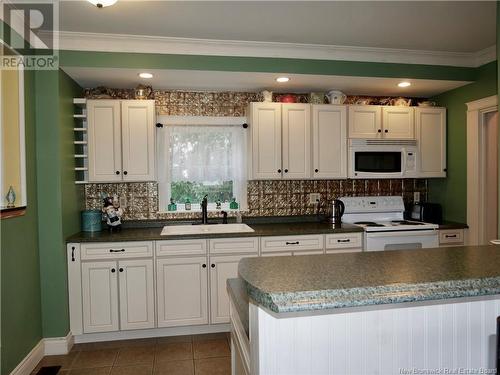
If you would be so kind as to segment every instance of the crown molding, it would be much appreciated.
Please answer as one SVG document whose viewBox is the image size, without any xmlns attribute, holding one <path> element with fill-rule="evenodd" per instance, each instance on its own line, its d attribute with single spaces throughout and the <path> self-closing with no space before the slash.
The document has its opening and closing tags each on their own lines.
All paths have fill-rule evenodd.
<svg viewBox="0 0 500 375">
<path fill-rule="evenodd" d="M 474 53 L 448 52 L 384 48 L 286 43 L 203 39 L 163 37 L 134 35 L 75 32 L 62 31 L 58 33 L 59 37 L 60 50 L 142 53 L 197 55 L 246 57 L 282 58 L 371 62 L 435 65 L 463 67 L 476 67 L 496 59 L 496 45 Z"/>
</svg>

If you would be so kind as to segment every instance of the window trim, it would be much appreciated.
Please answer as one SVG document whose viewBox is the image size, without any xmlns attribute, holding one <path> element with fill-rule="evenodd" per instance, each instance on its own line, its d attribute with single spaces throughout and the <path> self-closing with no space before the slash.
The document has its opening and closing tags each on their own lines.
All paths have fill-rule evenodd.
<svg viewBox="0 0 500 375">
<path fill-rule="evenodd" d="M 175 116 L 158 115 L 156 120 L 164 126 L 158 128 L 157 144 L 158 190 L 158 212 L 163 213 L 167 212 L 172 213 L 178 212 L 182 213 L 191 212 L 199 212 L 195 209 L 189 210 L 167 211 L 167 208 L 171 194 L 171 185 L 168 179 L 168 171 L 170 168 L 170 162 L 169 147 L 165 144 L 170 138 L 170 128 L 173 126 L 241 126 L 247 122 L 247 117 L 219 117 L 197 116 Z M 237 197 L 237 202 L 240 208 L 235 211 L 243 211 L 247 210 L 247 183 L 243 183 L 242 192 L 243 197 Z M 247 145 L 248 141 L 248 134 L 245 129 L 243 144 Z M 246 152 L 247 162 L 245 167 L 247 170 L 247 177 L 246 181 L 248 181 L 248 148 Z M 208 211 L 221 211 L 213 208 L 210 203 Z M 232 184 L 234 189 L 236 184 Z M 193 204 L 197 202 L 190 202 Z"/>
</svg>

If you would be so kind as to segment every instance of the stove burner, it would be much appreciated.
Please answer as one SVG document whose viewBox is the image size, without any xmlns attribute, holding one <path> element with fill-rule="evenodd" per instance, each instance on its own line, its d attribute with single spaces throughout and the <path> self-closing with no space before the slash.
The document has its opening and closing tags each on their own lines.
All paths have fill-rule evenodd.
<svg viewBox="0 0 500 375">
<path fill-rule="evenodd" d="M 354 224 L 358 225 L 362 225 L 368 227 L 382 227 L 385 225 L 373 222 L 365 221 L 361 221 L 359 222 L 355 222 Z"/>
<path fill-rule="evenodd" d="M 402 220 L 394 220 L 390 222 L 394 224 L 405 225 L 424 225 L 424 223 L 412 221 Z"/>
</svg>

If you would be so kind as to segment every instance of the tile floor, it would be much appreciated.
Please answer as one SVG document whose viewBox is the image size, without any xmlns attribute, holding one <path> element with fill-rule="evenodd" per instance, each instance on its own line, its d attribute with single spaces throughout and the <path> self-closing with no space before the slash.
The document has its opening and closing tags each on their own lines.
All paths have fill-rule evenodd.
<svg viewBox="0 0 500 375">
<path fill-rule="evenodd" d="M 174 375 L 230 375 L 230 354 L 229 333 L 218 333 L 202 335 L 169 337 L 149 339 L 126 340 L 96 343 L 76 344 L 68 355 L 50 356 L 45 356 L 33 373 L 37 373 L 41 366 L 62 366 L 58 375 Z"/>
</svg>

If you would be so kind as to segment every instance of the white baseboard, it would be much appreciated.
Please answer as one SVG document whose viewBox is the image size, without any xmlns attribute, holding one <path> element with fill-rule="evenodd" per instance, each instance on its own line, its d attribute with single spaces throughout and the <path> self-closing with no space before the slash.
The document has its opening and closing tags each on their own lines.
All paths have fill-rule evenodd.
<svg viewBox="0 0 500 375">
<path fill-rule="evenodd" d="M 55 338 L 46 338 L 39 341 L 38 343 L 18 365 L 9 375 L 30 375 L 45 355 L 63 355 L 69 353 L 74 344 L 74 337 L 70 332 L 67 336 Z"/>
<path fill-rule="evenodd" d="M 38 343 L 28 354 L 18 365 L 9 375 L 29 375 L 33 371 L 44 356 L 44 341 L 42 338 Z"/>
<path fill-rule="evenodd" d="M 44 338 L 44 355 L 61 355 L 68 354 L 71 350 L 74 344 L 74 337 L 70 331 L 66 337 L 48 338 Z"/>
<path fill-rule="evenodd" d="M 213 325 L 187 326 L 136 330 L 101 333 L 97 333 L 78 335 L 74 336 L 74 343 L 82 343 L 108 341 L 149 338 L 173 336 L 186 335 L 191 335 L 211 333 L 226 332 L 230 332 L 230 324 L 217 324 Z"/>
</svg>

